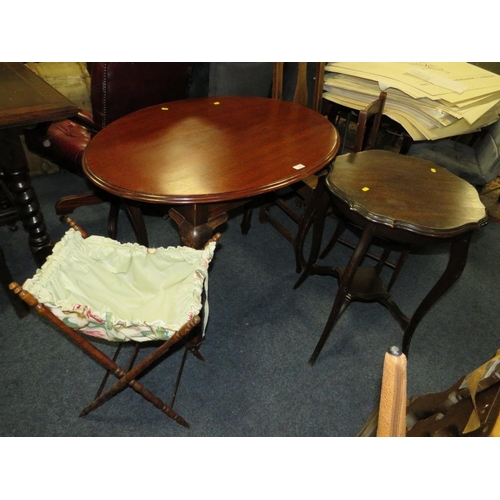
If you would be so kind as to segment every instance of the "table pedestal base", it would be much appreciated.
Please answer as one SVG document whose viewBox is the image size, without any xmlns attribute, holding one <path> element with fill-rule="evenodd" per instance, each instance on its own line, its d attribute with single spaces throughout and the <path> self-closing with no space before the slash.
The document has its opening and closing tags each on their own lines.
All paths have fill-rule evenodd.
<svg viewBox="0 0 500 500">
<path fill-rule="evenodd" d="M 175 209 L 170 209 L 169 214 L 170 216 L 178 226 L 180 238 L 182 244 L 193 248 L 202 248 L 206 242 L 212 237 L 214 230 L 228 220 L 228 215 L 224 213 L 212 219 L 197 225 L 193 224 Z"/>
<path fill-rule="evenodd" d="M 228 219 L 228 212 L 247 203 L 248 199 L 224 203 L 204 203 L 188 205 L 176 205 L 175 208 L 170 208 L 168 214 L 177 225 L 181 242 L 181 244 L 194 248 L 199 249 L 203 248 L 208 240 L 214 235 L 215 229 L 225 223 Z"/>
</svg>

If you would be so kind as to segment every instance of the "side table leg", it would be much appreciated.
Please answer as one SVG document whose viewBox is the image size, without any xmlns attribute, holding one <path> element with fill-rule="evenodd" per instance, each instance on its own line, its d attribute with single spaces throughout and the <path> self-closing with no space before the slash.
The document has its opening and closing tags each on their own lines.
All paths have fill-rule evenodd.
<svg viewBox="0 0 500 500">
<path fill-rule="evenodd" d="M 312 236 L 310 252 L 307 261 L 303 263 L 296 261 L 297 267 L 296 271 L 302 270 L 302 274 L 292 288 L 296 289 L 303 284 L 308 277 L 313 274 L 314 267 L 317 261 L 320 252 L 324 229 L 326 213 L 328 208 L 330 199 L 329 195 L 326 191 L 324 184 L 324 178 L 320 178 L 317 186 L 313 195 L 315 197 L 309 203 L 310 216 L 313 218 L 312 223 Z M 306 239 L 299 234 L 304 228 L 300 227 L 297 238 Z M 301 247 L 300 252 L 302 258 L 303 250 Z M 302 247 L 303 241 L 300 244 Z"/>
<path fill-rule="evenodd" d="M 37 264 L 41 265 L 53 249 L 36 194 L 32 186 L 27 162 L 18 131 L 13 129 L 5 129 L 0 131 L 0 167 L 4 173 L 5 183 L 13 197 L 22 223 L 29 236 L 28 244 Z"/>
<path fill-rule="evenodd" d="M 306 199 L 305 209 L 302 217 L 298 225 L 297 233 L 294 242 L 294 251 L 296 262 L 296 272 L 299 273 L 303 270 L 307 263 L 303 251 L 306 238 L 309 231 L 314 222 L 315 214 L 318 210 L 318 206 L 321 208 L 325 208 L 325 213 L 321 213 L 321 217 L 325 218 L 326 212 L 326 207 L 322 207 L 320 201 L 320 196 L 326 196 L 324 184 L 324 180 L 327 173 L 326 171 L 320 174 L 317 184 L 309 198 Z M 317 195 L 317 190 L 321 191 L 318 197 Z"/>
<path fill-rule="evenodd" d="M 412 316 L 408 325 L 404 332 L 402 347 L 403 353 L 408 356 L 409 347 L 414 332 L 419 323 L 429 310 L 459 278 L 462 273 L 467 261 L 468 251 L 473 232 L 469 232 L 452 242 L 450 250 L 449 260 L 445 270 L 437 282 L 425 297 Z"/>
<path fill-rule="evenodd" d="M 350 302 L 350 288 L 355 274 L 370 245 L 375 227 L 375 224 L 368 224 L 365 228 L 356 248 L 352 255 L 344 272 L 328 319 L 319 341 L 314 351 L 309 360 L 310 365 L 314 364 L 328 338 L 335 323 Z"/>
</svg>

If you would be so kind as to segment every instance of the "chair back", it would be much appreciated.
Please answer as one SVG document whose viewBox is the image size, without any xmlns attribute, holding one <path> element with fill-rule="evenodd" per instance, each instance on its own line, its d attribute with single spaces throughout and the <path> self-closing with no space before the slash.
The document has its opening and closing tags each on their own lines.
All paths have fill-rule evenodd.
<svg viewBox="0 0 500 500">
<path fill-rule="evenodd" d="M 359 112 L 355 142 L 352 151 L 355 153 L 364 150 L 373 149 L 376 145 L 378 135 L 386 99 L 387 95 L 386 92 L 381 92 L 378 99 L 374 101 L 365 108 Z"/>
<path fill-rule="evenodd" d="M 212 96 L 245 96 L 268 97 L 270 96 L 272 78 L 272 67 L 273 63 L 265 62 L 213 62 L 208 64 L 206 70 L 208 74 L 208 88 L 205 95 Z M 193 80 L 197 77 L 195 74 Z"/>
<path fill-rule="evenodd" d="M 357 111 L 337 103 L 331 102 L 327 115 L 329 119 L 337 128 L 343 120 L 342 126 L 343 130 L 340 155 L 349 152 L 356 153 L 361 151 L 375 148 L 380 130 L 387 96 L 387 92 L 381 91 L 377 99 L 371 102 L 363 109 Z M 351 124 L 356 118 L 356 124 L 353 139 L 351 137 Z"/>
<path fill-rule="evenodd" d="M 116 119 L 143 108 L 165 102 L 187 98 L 192 67 L 192 63 L 182 62 L 117 62 L 111 63 L 96 62 L 91 64 L 91 94 L 92 116 L 95 123 L 100 127 L 104 127 Z"/>
<path fill-rule="evenodd" d="M 476 154 L 478 165 L 484 177 L 488 179 L 496 176 L 500 170 L 500 120 L 499 120 L 489 127 L 486 134 L 479 143 L 476 150 Z"/>
<path fill-rule="evenodd" d="M 273 70 L 272 98 L 290 100 L 297 104 L 309 107 L 314 110 L 320 113 L 322 100 L 325 65 L 325 62 L 311 63 L 304 62 L 292 63 L 274 62 Z M 312 88 L 310 82 L 311 67 L 313 71 Z M 287 87 L 284 86 L 284 80 L 287 83 Z"/>
</svg>

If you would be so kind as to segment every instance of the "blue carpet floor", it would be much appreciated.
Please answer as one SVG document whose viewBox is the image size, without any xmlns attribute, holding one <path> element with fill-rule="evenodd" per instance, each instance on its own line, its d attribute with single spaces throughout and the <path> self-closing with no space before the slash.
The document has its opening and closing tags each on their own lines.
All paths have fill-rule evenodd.
<svg viewBox="0 0 500 500">
<path fill-rule="evenodd" d="M 93 399 L 103 370 L 34 313 L 19 321 L 3 293 L 0 297 L 0 364 L 2 368 L 0 390 L 0 436 L 129 436 L 336 437 L 355 436 L 378 404 L 384 353 L 390 345 L 401 345 L 401 329 L 380 304 L 353 303 L 338 322 L 314 367 L 307 364 L 328 316 L 337 287 L 334 278 L 317 276 L 309 278 L 298 290 L 291 289 L 297 279 L 291 247 L 270 225 L 254 222 L 249 234 L 243 237 L 240 230 L 241 215 L 235 214 L 222 228 L 223 236 L 210 270 L 209 292 L 210 316 L 203 351 L 205 363 L 189 356 L 175 408 L 192 426 L 187 430 L 169 419 L 132 390 L 124 391 L 98 410 L 81 419 L 78 412 Z M 500 225 L 492 222 L 475 234 L 464 275 L 421 322 L 413 338 L 408 364 L 408 395 L 444 390 L 495 354 L 500 345 L 500 321 L 498 313 L 498 294 L 500 279 Z M 405 312 L 412 312 L 443 270 L 447 260 L 446 247 L 436 247 L 411 255 L 392 294 Z M 66 229 L 54 213 L 54 204 L 60 196 L 85 190 L 84 181 L 69 174 L 51 174 L 33 179 L 52 239 L 57 240 Z M 26 235 L 21 229 L 14 233 L 1 226 L 1 243 L 14 279 L 21 283 L 37 269 L 28 251 Z M 178 352 L 144 377 L 143 384 L 167 399 L 180 358 Z M 170 220 L 147 217 L 151 246 L 178 245 L 177 233 Z M 73 216 L 90 234 L 105 234 L 106 205 L 78 209 Z M 133 239 L 126 217 L 120 220 L 119 240 L 125 241 Z M 342 246 L 327 258 L 333 262 L 345 261 L 350 253 Z"/>
</svg>

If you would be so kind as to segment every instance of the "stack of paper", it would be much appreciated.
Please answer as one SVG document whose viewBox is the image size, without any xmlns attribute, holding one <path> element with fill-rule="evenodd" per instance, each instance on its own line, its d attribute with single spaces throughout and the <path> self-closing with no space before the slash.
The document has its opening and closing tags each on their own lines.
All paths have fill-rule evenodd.
<svg viewBox="0 0 500 500">
<path fill-rule="evenodd" d="M 498 120 L 500 113 L 500 76 L 468 63 L 457 62 L 453 63 L 377 63 L 328 63 L 326 67 L 324 91 L 324 98 L 350 108 L 359 110 L 378 97 L 381 91 L 387 92 L 384 114 L 402 125 L 414 140 L 432 140 L 464 134 L 475 131 Z"/>
</svg>

